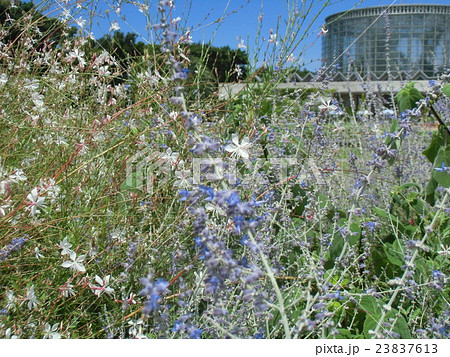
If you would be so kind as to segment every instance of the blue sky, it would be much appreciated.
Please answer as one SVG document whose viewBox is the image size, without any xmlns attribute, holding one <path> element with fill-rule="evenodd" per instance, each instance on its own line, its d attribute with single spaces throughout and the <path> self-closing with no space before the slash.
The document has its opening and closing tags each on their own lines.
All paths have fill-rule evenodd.
<svg viewBox="0 0 450 357">
<path fill-rule="evenodd" d="M 302 1 L 284 0 L 175 0 L 175 9 L 172 17 L 182 17 L 179 23 L 181 29 L 190 29 L 193 42 L 211 42 L 216 46 L 223 46 L 227 45 L 236 49 L 241 38 L 247 46 L 251 58 L 255 58 L 255 48 L 261 49 L 257 57 L 258 63 L 262 63 L 264 51 L 267 47 L 267 42 L 271 28 L 275 33 L 279 22 L 278 38 L 283 37 L 285 30 L 284 24 L 289 15 L 288 4 L 297 3 L 301 5 Z M 296 48 L 293 54 L 306 69 L 315 70 L 320 67 L 321 47 L 321 38 L 319 34 L 327 16 L 339 12 L 354 8 L 396 4 L 449 4 L 449 0 L 367 0 L 363 1 L 351 0 L 330 0 L 330 4 L 319 14 L 300 45 Z M 135 32 L 140 36 L 140 40 L 153 42 L 152 33 L 145 26 L 157 21 L 156 12 L 157 0 L 135 0 L 150 5 L 149 16 L 144 16 L 135 5 L 123 4 L 120 12 L 123 18 L 118 17 L 112 6 L 119 2 L 111 0 L 97 0 L 97 10 L 102 16 L 95 17 L 91 29 L 95 37 L 100 37 L 109 32 L 111 21 L 117 21 L 122 32 Z M 309 25 L 314 17 L 321 9 L 326 0 L 307 0 L 302 2 L 313 4 L 309 15 L 306 19 L 305 25 Z M 263 16 L 260 39 L 266 38 L 262 45 L 257 46 L 255 43 L 257 36 L 258 20 L 262 10 Z M 104 12 L 109 9 L 109 19 Z M 303 26 L 301 34 L 307 27 Z"/>
</svg>

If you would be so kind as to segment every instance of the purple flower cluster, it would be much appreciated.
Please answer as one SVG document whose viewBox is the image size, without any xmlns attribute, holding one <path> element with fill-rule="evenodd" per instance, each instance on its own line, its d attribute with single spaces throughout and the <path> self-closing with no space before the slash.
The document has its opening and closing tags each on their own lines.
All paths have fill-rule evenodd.
<svg viewBox="0 0 450 357">
<path fill-rule="evenodd" d="M 447 276 L 445 274 L 438 270 L 433 270 L 432 275 L 433 280 L 432 281 L 429 286 L 437 290 L 442 291 L 445 285 L 447 280 Z"/>
<path fill-rule="evenodd" d="M 125 272 L 127 272 L 132 269 L 133 266 L 135 261 L 137 249 L 138 249 L 138 243 L 134 241 L 131 241 L 127 249 L 127 256 L 126 261 L 122 263 L 122 265 L 125 269 Z"/>
<path fill-rule="evenodd" d="M 220 148 L 220 144 L 218 141 L 214 140 L 207 136 L 203 135 L 201 136 L 200 136 L 198 141 L 194 142 L 194 146 L 191 150 L 191 152 L 195 155 L 200 155 L 204 153 L 212 153 L 217 152 Z M 188 122 L 187 121 L 186 126 L 188 126 Z"/>
<path fill-rule="evenodd" d="M 242 273 L 242 267 L 240 263 L 234 259 L 232 250 L 226 247 L 227 245 L 217 227 L 211 227 L 208 223 L 210 218 L 202 204 L 205 202 L 209 202 L 220 207 L 227 216 L 233 223 L 234 229 L 229 225 L 226 229 L 235 234 L 240 234 L 248 230 L 253 230 L 258 222 L 250 217 L 255 213 L 250 203 L 241 201 L 236 191 L 230 190 L 223 190 L 215 191 L 210 187 L 201 185 L 194 191 L 180 190 L 181 200 L 190 204 L 189 211 L 194 219 L 193 226 L 195 237 L 195 245 L 197 250 L 207 269 L 206 286 L 206 291 L 213 294 L 222 288 L 226 280 L 236 281 Z"/>
<path fill-rule="evenodd" d="M 17 238 L 12 239 L 10 243 L 0 250 L 0 261 L 5 261 L 11 254 L 20 250 L 23 246 L 29 239 L 29 236 L 25 235 L 24 236 Z"/>
<path fill-rule="evenodd" d="M 193 314 L 185 314 L 180 317 L 176 320 L 172 329 L 172 332 L 175 332 L 186 336 L 191 339 L 200 339 L 202 338 L 203 330 L 197 327 L 188 321 L 193 318 Z"/>
<path fill-rule="evenodd" d="M 151 274 L 146 278 L 141 278 L 140 281 L 144 288 L 140 291 L 139 295 L 149 298 L 144 304 L 143 313 L 149 315 L 153 313 L 154 315 L 159 309 L 162 295 L 166 293 L 169 286 L 169 283 L 165 280 L 161 278 L 154 280 Z"/>
</svg>

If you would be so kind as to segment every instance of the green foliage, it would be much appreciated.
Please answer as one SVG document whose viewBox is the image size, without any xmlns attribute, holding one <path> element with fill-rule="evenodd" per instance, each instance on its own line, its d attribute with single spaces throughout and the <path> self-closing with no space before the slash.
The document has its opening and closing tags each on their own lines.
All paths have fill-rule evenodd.
<svg viewBox="0 0 450 357">
<path fill-rule="evenodd" d="M 365 314 L 364 327 L 363 326 L 364 334 L 365 338 L 371 338 L 374 336 L 370 332 L 375 330 L 379 322 L 382 310 L 383 302 L 376 298 L 371 296 L 363 296 L 359 302 L 359 306 L 360 305 Z M 411 338 L 411 334 L 406 321 L 399 311 L 393 309 L 387 313 L 386 317 L 389 321 L 393 321 L 392 326 L 385 329 L 388 331 L 392 331 L 399 334 L 400 338 L 407 339 Z"/>
<path fill-rule="evenodd" d="M 298 285 L 287 288 L 283 294 L 283 300 L 285 305 L 288 309 L 289 313 L 289 321 L 295 324 L 302 312 L 305 306 L 305 304 L 302 298 L 303 290 L 302 286 Z M 273 337 L 277 337 L 280 338 L 281 328 L 281 316 L 278 309 L 273 309 L 271 312 L 272 317 L 268 323 L 275 332 Z"/>
<path fill-rule="evenodd" d="M 448 83 L 444 85 L 443 92 L 447 97 L 450 97 L 450 84 Z"/>
<path fill-rule="evenodd" d="M 404 265 L 404 250 L 401 243 L 399 239 L 395 239 L 394 243 L 387 243 L 389 242 L 384 243 L 383 248 L 385 252 L 387 258 L 391 264 L 401 267 Z"/>
<path fill-rule="evenodd" d="M 423 152 L 423 153 L 433 165 L 430 179 L 425 189 L 426 201 L 433 206 L 435 202 L 435 192 L 439 185 L 443 187 L 449 187 L 450 183 L 450 175 L 443 169 L 450 164 L 450 160 L 448 142 L 449 131 L 446 125 L 442 121 L 436 112 L 432 103 L 427 103 L 428 106 L 431 112 L 439 122 L 439 131 L 433 134 L 431 142 Z M 398 92 L 395 98 L 399 106 L 400 111 L 404 112 L 405 110 L 415 108 L 416 104 L 422 97 L 421 93 L 414 87 L 414 82 L 410 82 L 402 89 Z M 448 97 L 450 92 L 449 85 L 445 84 L 442 94 Z"/>
<path fill-rule="evenodd" d="M 445 140 L 443 133 L 440 130 L 436 132 L 433 132 L 431 141 L 427 148 L 423 151 L 423 153 L 431 163 L 434 163 L 436 157 L 438 152 L 439 152 L 440 148 L 444 146 Z"/>
<path fill-rule="evenodd" d="M 45 16 L 39 12 L 32 1 L 29 2 L 15 1 L 15 7 L 10 6 L 11 2 L 8 0 L 2 0 L 0 3 L 0 19 L 1 29 L 6 32 L 2 37 L 2 43 L 20 43 L 20 38 L 31 38 L 36 42 L 35 50 L 40 50 L 49 45 L 54 46 L 61 45 L 66 36 L 71 37 L 76 33 L 75 27 L 69 28 L 57 19 Z M 39 33 L 32 30 L 33 25 L 39 29 Z"/>
<path fill-rule="evenodd" d="M 393 321 L 392 326 L 386 329 L 388 336 L 390 331 L 394 332 L 399 335 L 399 338 L 404 339 L 411 339 L 412 337 L 407 322 L 403 316 L 401 316 L 400 312 L 395 309 L 393 309 L 386 314 L 386 320 Z M 364 332 L 365 338 L 372 338 L 372 334 L 370 332 L 375 330 L 380 321 L 381 311 L 376 314 L 371 316 L 367 316 L 364 323 Z"/>
<path fill-rule="evenodd" d="M 405 229 L 404 225 L 400 222 L 396 215 L 394 215 L 387 211 L 383 209 L 378 207 L 374 207 L 374 211 L 379 217 L 388 219 L 388 224 L 390 224 L 394 226 L 401 233 L 405 233 Z"/>
<path fill-rule="evenodd" d="M 202 59 L 206 67 L 215 78 L 217 82 L 233 82 L 239 79 L 244 79 L 247 75 L 247 70 L 249 63 L 248 54 L 240 49 L 232 50 L 229 46 L 217 47 L 201 44 L 190 44 L 187 52 L 192 59 Z M 239 78 L 235 70 L 237 66 L 242 70 L 242 74 Z"/>
<path fill-rule="evenodd" d="M 441 147 L 437 153 L 434 162 L 433 167 L 432 178 L 441 186 L 446 188 L 450 187 L 450 174 L 444 169 L 450 167 L 450 145 L 445 147 Z"/>
<path fill-rule="evenodd" d="M 448 135 L 447 128 L 440 124 L 438 131 L 433 134 L 431 142 L 423 152 L 423 153 L 432 164 L 433 165 L 430 179 L 425 189 L 426 199 L 429 204 L 434 205 L 435 201 L 435 192 L 439 185 L 443 187 L 449 187 L 450 181 L 450 176 L 446 170 L 443 170 L 443 166 L 447 168 L 450 164 L 450 147 L 448 144 Z"/>
<path fill-rule="evenodd" d="M 137 38 L 137 34 L 133 33 L 124 33 L 120 31 L 115 31 L 113 35 L 108 34 L 94 41 L 91 39 L 94 49 L 105 50 L 112 55 L 117 59 L 124 65 L 126 65 L 126 61 L 133 59 L 144 54 L 144 49 L 145 45 L 142 41 L 136 42 Z"/>
<path fill-rule="evenodd" d="M 344 329 L 340 328 L 339 330 L 338 328 L 338 334 L 337 334 L 333 337 L 336 339 L 364 339 L 364 335 L 359 334 L 357 335 L 352 334 L 352 332 L 346 329 Z"/>
<path fill-rule="evenodd" d="M 422 94 L 414 87 L 414 82 L 410 82 L 396 94 L 395 99 L 398 105 L 401 112 L 405 112 L 408 108 L 410 110 L 416 107 L 416 103 L 423 98 Z"/>
</svg>

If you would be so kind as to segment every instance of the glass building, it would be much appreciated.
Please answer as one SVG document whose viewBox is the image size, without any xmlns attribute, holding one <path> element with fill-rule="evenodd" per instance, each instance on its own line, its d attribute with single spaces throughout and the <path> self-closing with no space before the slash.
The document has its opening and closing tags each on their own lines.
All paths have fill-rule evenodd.
<svg viewBox="0 0 450 357">
<path fill-rule="evenodd" d="M 329 73 L 334 73 L 334 80 L 350 79 L 358 74 L 367 78 L 384 80 L 393 79 L 432 79 L 446 68 L 450 67 L 450 5 L 396 5 L 392 6 L 363 8 L 335 14 L 326 18 L 325 33 L 322 42 L 322 58 L 325 67 Z"/>
</svg>

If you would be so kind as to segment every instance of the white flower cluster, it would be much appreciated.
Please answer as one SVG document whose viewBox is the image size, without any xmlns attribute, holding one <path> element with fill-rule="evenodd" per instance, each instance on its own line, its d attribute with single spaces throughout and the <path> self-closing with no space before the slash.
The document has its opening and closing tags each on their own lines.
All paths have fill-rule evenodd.
<svg viewBox="0 0 450 357">
<path fill-rule="evenodd" d="M 5 216 L 10 205 L 9 199 L 12 193 L 12 184 L 16 184 L 23 181 L 27 181 L 27 178 L 22 170 L 18 169 L 14 169 L 11 173 L 8 173 L 2 165 L 1 158 L 0 159 L 0 198 L 3 198 L 3 203 L 0 207 L 0 216 Z"/>
</svg>

